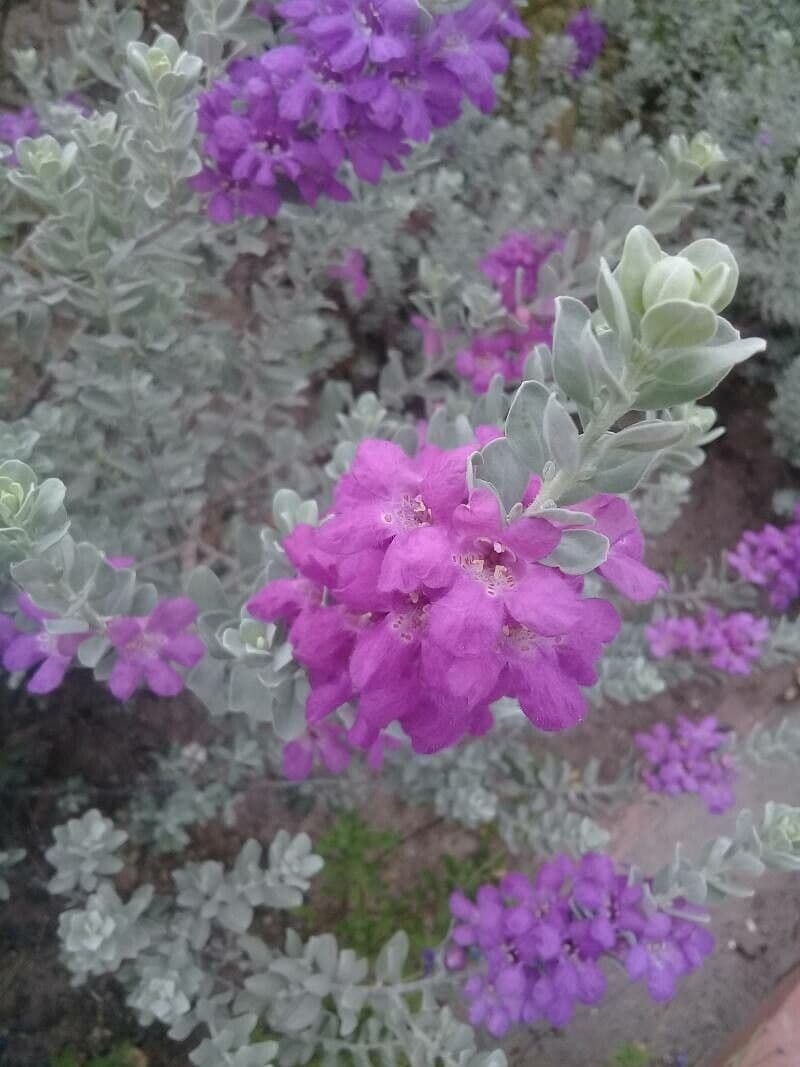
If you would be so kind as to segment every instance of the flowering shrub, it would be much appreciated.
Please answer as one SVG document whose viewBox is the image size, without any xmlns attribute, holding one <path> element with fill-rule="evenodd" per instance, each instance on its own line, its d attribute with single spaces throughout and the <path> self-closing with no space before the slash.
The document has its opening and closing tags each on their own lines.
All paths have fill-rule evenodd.
<svg viewBox="0 0 800 1067">
<path fill-rule="evenodd" d="M 475 1026 L 498 1038 L 515 1025 L 566 1025 L 578 1006 L 602 1001 L 607 957 L 665 1001 L 712 950 L 703 923 L 719 898 L 750 893 L 749 877 L 798 867 L 798 809 L 769 804 L 759 823 L 747 812 L 694 863 L 681 854 L 652 876 L 613 861 L 604 816 L 637 777 L 630 760 L 612 781 L 542 751 L 538 732 L 573 729 L 594 703 L 648 699 L 694 669 L 688 653 L 729 674 L 798 657 L 800 628 L 750 613 L 756 584 L 780 611 L 791 603 L 794 526 L 747 535 L 722 571 L 672 584 L 646 564 L 644 539 L 674 521 L 719 426 L 704 397 L 766 344 L 735 329 L 739 266 L 730 247 L 708 235 L 716 185 L 725 154 L 708 134 L 660 136 L 598 122 L 602 66 L 613 98 L 638 62 L 625 54 L 617 5 L 579 12 L 560 36 L 542 41 L 538 69 L 509 49 L 528 33 L 513 0 L 419 3 L 415 0 L 188 0 L 183 39 L 149 35 L 137 10 L 90 0 L 56 61 L 15 52 L 13 69 L 29 103 L 0 123 L 4 165 L 0 170 L 0 313 L 13 348 L 15 374 L 0 379 L 0 654 L 11 685 L 39 698 L 57 690 L 70 670 L 88 672 L 135 716 L 139 692 L 194 701 L 209 714 L 201 735 L 173 745 L 114 807 L 119 830 L 74 780 L 58 802 L 70 821 L 53 829 L 51 893 L 65 896 L 57 937 L 73 984 L 112 974 L 141 1026 L 159 1022 L 200 1067 L 387 1062 L 419 1067 L 504 1067 L 503 1051 L 483 1051 Z M 238 801 L 255 784 L 293 801 L 350 807 L 364 795 L 364 763 L 388 791 L 475 831 L 495 828 L 511 851 L 536 854 L 539 872 L 453 896 L 453 937 L 415 959 L 401 930 L 368 960 L 331 935 L 261 914 L 298 909 L 323 863 L 306 834 L 283 831 L 206 859 L 192 827 L 217 818 L 234 836 Z M 645 783 L 664 792 L 697 791 L 715 812 L 731 804 L 732 757 L 713 718 L 640 736 Z M 138 887 L 128 864 L 145 849 L 177 853 L 192 842 L 194 859 Z M 736 742 L 756 760 L 800 753 L 795 726 Z M 0 898 L 25 868 L 18 849 L 0 852 Z M 443 1007 L 449 986 L 463 987 L 467 1009 Z M 491 875 L 470 871 L 471 889 Z"/>
</svg>

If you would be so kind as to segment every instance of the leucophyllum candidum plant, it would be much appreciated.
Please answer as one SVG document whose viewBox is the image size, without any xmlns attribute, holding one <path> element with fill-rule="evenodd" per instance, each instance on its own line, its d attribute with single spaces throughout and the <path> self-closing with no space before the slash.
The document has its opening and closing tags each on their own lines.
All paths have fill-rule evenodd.
<svg viewBox="0 0 800 1067">
<path fill-rule="evenodd" d="M 193 1064 L 236 1067 L 353 1062 L 438 1067 L 502 1067 L 506 1056 L 483 1046 L 515 1025 L 566 1025 L 577 1005 L 602 1001 L 608 960 L 665 1001 L 712 950 L 706 907 L 767 867 L 797 868 L 798 811 L 774 804 L 759 824 L 742 812 L 735 835 L 650 876 L 618 864 L 591 813 L 633 780 L 610 784 L 532 751 L 539 732 L 574 728 L 616 679 L 643 687 L 655 669 L 630 649 L 631 619 L 674 594 L 647 563 L 638 512 L 674 513 L 716 430 L 704 397 L 765 342 L 741 336 L 725 316 L 737 287 L 738 267 L 730 248 L 706 236 L 674 252 L 670 233 L 715 186 L 709 179 L 725 157 L 707 136 L 672 137 L 659 155 L 636 137 L 586 148 L 585 174 L 572 181 L 575 157 L 548 138 L 561 105 L 543 80 L 527 109 L 506 95 L 506 116 L 492 117 L 513 41 L 527 33 L 511 0 L 424 4 L 411 0 L 288 0 L 247 10 L 243 1 L 191 0 L 184 44 L 165 34 L 148 45 L 138 13 L 103 0 L 70 31 L 69 57 L 47 68 L 29 51 L 14 57 L 31 104 L 5 130 L 0 186 L 8 251 L 0 258 L 0 311 L 40 379 L 32 396 L 12 391 L 0 436 L 0 655 L 11 684 L 41 699 L 82 668 L 135 715 L 137 692 L 174 699 L 186 689 L 210 712 L 213 743 L 191 742 L 160 757 L 155 775 L 138 780 L 118 827 L 74 790 L 46 858 L 56 870 L 48 888 L 66 899 L 58 927 L 62 956 L 76 984 L 113 973 L 139 1022 L 194 1041 Z M 252 779 L 353 802 L 367 775 L 382 771 L 388 786 L 472 827 L 494 821 L 510 849 L 552 857 L 539 868 L 452 898 L 452 934 L 419 964 L 401 930 L 369 961 L 324 932 L 268 945 L 254 925 L 259 909 L 296 909 L 323 863 L 304 833 L 245 843 L 234 860 L 176 863 L 171 885 L 121 890 L 126 842 L 177 852 L 196 822 L 235 818 L 234 801 Z M 717 741 L 687 724 L 692 751 L 659 732 L 648 748 L 654 784 L 728 805 L 731 771 Z M 583 77 L 604 45 L 606 32 L 587 14 L 575 23 L 571 78 Z M 15 848 L 0 855 L 3 870 L 22 859 Z"/>
</svg>

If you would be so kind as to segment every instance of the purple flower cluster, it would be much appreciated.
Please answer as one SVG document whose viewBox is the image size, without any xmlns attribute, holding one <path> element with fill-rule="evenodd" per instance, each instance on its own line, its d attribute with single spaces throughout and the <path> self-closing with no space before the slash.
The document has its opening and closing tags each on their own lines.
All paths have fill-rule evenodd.
<svg viewBox="0 0 800 1067">
<path fill-rule="evenodd" d="M 551 300 L 545 308 L 538 307 L 533 311 L 530 306 L 536 300 L 539 270 L 550 255 L 564 246 L 561 235 L 516 232 L 511 233 L 481 261 L 481 270 L 494 284 L 511 319 L 509 323 L 498 329 L 476 335 L 456 356 L 456 368 L 464 376 L 470 379 L 477 394 L 485 392 L 495 374 L 501 373 L 508 383 L 521 380 L 525 360 L 537 343 L 551 343 L 554 306 Z"/>
<path fill-rule="evenodd" d="M 737 612 L 723 617 L 714 609 L 708 608 L 700 622 L 690 617 L 670 618 L 654 621 L 645 631 L 654 658 L 661 659 L 683 652 L 707 656 L 711 665 L 717 669 L 733 675 L 749 675 L 763 651 L 763 645 L 769 634 L 769 621 L 765 618 L 759 618 L 747 612 Z"/>
<path fill-rule="evenodd" d="M 578 723 L 587 709 L 581 687 L 594 684 L 596 659 L 619 630 L 619 615 L 606 599 L 582 597 L 583 580 L 541 563 L 559 544 L 563 529 L 540 518 L 523 517 L 506 526 L 497 498 L 487 490 L 467 491 L 466 464 L 473 445 L 446 452 L 427 444 L 411 459 L 394 443 L 371 439 L 360 444 L 352 466 L 336 486 L 332 511 L 318 528 L 300 524 L 283 543 L 299 577 L 272 581 L 249 602 L 248 611 L 259 620 L 286 622 L 295 658 L 307 669 L 311 690 L 305 714 L 312 728 L 345 704 L 353 704 L 357 715 L 347 737 L 351 744 L 368 750 L 392 722 L 398 721 L 418 752 L 433 752 L 491 728 L 490 704 L 505 695 L 518 698 L 526 715 L 542 730 L 559 730 Z M 610 556 L 599 572 L 626 595 L 639 601 L 653 596 L 663 581 L 642 563 L 643 541 L 633 512 L 621 498 L 597 496 L 580 506 L 594 515 L 597 529 L 610 537 Z"/>
<path fill-rule="evenodd" d="M 173 697 L 184 688 L 184 679 L 171 664 L 192 667 L 205 655 L 205 646 L 199 637 L 186 631 L 197 617 L 197 606 L 187 598 L 161 600 L 148 616 L 118 617 L 108 621 L 104 632 L 117 654 L 108 682 L 111 692 L 120 700 L 128 700 L 143 681 L 154 694 Z M 27 671 L 37 666 L 26 686 L 29 692 L 42 695 L 52 692 L 60 686 L 81 644 L 97 634 L 93 632 L 57 634 L 49 633 L 43 623 L 58 617 L 41 609 L 24 593 L 17 598 L 19 611 L 26 621 L 22 629 L 11 616 L 0 615 L 0 654 L 3 666 L 10 671 Z M 119 557 L 118 565 L 127 565 L 128 557 Z M 28 628 L 30 623 L 36 624 L 35 630 Z"/>
<path fill-rule="evenodd" d="M 457 922 L 452 935 L 455 946 L 446 954 L 446 965 L 457 971 L 466 964 L 466 950 L 480 959 L 481 972 L 466 978 L 463 988 L 472 1024 L 485 1026 L 494 1037 L 502 1037 L 511 1026 L 544 1020 L 556 1028 L 568 1024 L 578 1004 L 597 1005 L 606 992 L 606 979 L 600 960 L 611 956 L 624 964 L 632 981 L 645 981 L 652 999 L 663 1003 L 675 995 L 677 979 L 699 968 L 713 949 L 713 936 L 696 922 L 645 909 L 642 885 L 632 885 L 607 854 L 589 853 L 577 863 L 562 855 L 542 865 L 533 882 L 517 871 L 504 876 L 498 887 L 485 885 L 478 890 L 475 903 L 458 891 L 451 898 L 451 911 Z"/>
<path fill-rule="evenodd" d="M 273 48 L 260 57 L 236 60 L 228 67 L 227 76 L 201 97 L 198 116 L 208 163 L 192 183 L 197 191 L 212 193 L 208 214 L 219 223 L 230 222 L 238 215 L 275 215 L 285 198 L 315 203 L 321 195 L 344 201 L 352 194 L 339 178 L 340 166 L 348 160 L 361 180 L 377 184 L 386 165 L 398 171 L 413 142 L 427 142 L 433 130 L 450 124 L 460 115 L 465 95 L 479 109 L 489 113 L 497 102 L 493 79 L 508 66 L 509 54 L 501 39 L 529 36 L 509 0 L 474 0 L 461 10 L 425 19 L 417 0 L 285 0 L 274 8 L 285 21 L 284 30 L 289 42 Z"/>
<path fill-rule="evenodd" d="M 596 60 L 603 51 L 608 35 L 604 24 L 596 18 L 591 8 L 584 8 L 575 15 L 566 26 L 566 34 L 572 38 L 576 47 L 576 56 L 570 71 L 573 78 L 578 78 L 593 66 Z"/>
<path fill-rule="evenodd" d="M 729 562 L 745 580 L 767 590 L 770 604 L 780 611 L 785 611 L 800 594 L 800 507 L 798 507 L 791 522 L 781 529 L 769 524 L 758 531 L 746 531 L 734 550 L 729 555 Z"/>
<path fill-rule="evenodd" d="M 675 730 L 665 723 L 657 723 L 649 733 L 643 732 L 635 734 L 635 741 L 648 763 L 642 770 L 642 779 L 652 791 L 672 795 L 691 793 L 699 795 L 706 803 L 710 812 L 718 815 L 731 807 L 735 799 L 732 787 L 736 774 L 732 757 L 724 751 L 727 735 L 720 729 L 716 716 L 708 716 L 696 723 L 683 716 L 679 716 Z"/>
<path fill-rule="evenodd" d="M 26 137 L 33 138 L 41 136 L 42 131 L 39 119 L 33 108 L 27 106 L 16 112 L 0 112 L 0 140 L 14 149 L 19 140 Z M 16 165 L 17 161 L 15 153 L 5 158 L 6 162 L 12 166 Z"/>
</svg>

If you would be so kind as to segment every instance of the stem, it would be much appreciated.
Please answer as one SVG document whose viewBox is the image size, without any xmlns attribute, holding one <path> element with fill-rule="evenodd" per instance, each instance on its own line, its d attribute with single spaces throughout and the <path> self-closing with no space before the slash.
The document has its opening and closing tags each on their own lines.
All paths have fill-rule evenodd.
<svg viewBox="0 0 800 1067">
<path fill-rule="evenodd" d="M 547 504 L 556 504 L 561 496 L 581 481 L 584 463 L 587 455 L 593 447 L 629 409 L 631 391 L 623 381 L 623 388 L 626 394 L 626 399 L 615 404 L 608 403 L 603 411 L 593 415 L 580 438 L 581 460 L 578 470 L 573 473 L 559 470 L 552 479 L 543 480 L 534 502 L 522 513 L 526 516 L 531 516 L 542 510 Z"/>
</svg>

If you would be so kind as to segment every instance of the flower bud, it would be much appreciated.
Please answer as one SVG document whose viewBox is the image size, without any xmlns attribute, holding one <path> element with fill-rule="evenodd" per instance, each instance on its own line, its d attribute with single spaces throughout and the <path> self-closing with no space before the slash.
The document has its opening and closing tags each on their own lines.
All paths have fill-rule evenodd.
<svg viewBox="0 0 800 1067">
<path fill-rule="evenodd" d="M 705 172 L 715 165 L 725 162 L 727 158 L 718 144 L 704 131 L 695 135 L 692 139 L 689 146 L 689 159 L 700 167 Z"/>
<path fill-rule="evenodd" d="M 462 947 L 456 945 L 452 945 L 447 948 L 444 959 L 445 968 L 449 971 L 456 972 L 463 970 L 466 964 L 466 953 Z"/>
<path fill-rule="evenodd" d="M 691 298 L 698 279 L 697 271 L 688 260 L 678 256 L 666 256 L 648 270 L 643 287 L 643 303 L 645 309 L 668 300 L 685 300 Z"/>
</svg>

